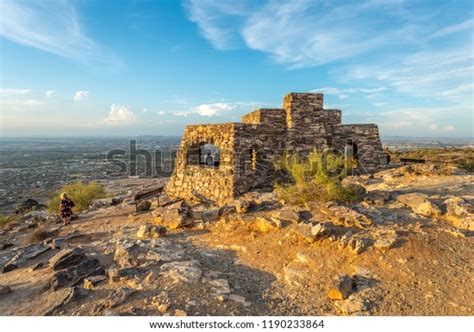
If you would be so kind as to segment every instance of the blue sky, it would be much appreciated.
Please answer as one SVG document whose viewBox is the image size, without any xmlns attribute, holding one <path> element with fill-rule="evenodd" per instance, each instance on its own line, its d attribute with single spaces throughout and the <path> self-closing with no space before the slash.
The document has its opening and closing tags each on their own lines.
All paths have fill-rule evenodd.
<svg viewBox="0 0 474 332">
<path fill-rule="evenodd" d="M 427 0 L 291 1 L 210 1 L 190 0 L 182 1 L 32 1 L 0 0 L 0 126 L 1 136 L 135 135 L 139 134 L 180 135 L 187 124 L 238 121 L 242 115 L 259 107 L 279 107 L 285 93 L 315 91 L 325 93 L 326 108 L 342 108 L 344 123 L 376 122 L 384 135 L 473 137 L 474 18 L 472 1 Z"/>
</svg>

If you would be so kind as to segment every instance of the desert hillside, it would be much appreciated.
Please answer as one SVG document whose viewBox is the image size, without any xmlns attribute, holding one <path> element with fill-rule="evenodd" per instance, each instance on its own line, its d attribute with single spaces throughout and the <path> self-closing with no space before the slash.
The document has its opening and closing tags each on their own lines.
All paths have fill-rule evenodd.
<svg viewBox="0 0 474 332">
<path fill-rule="evenodd" d="M 158 186 L 157 180 L 143 179 L 109 181 L 108 188 L 116 197 L 96 201 L 67 226 L 62 226 L 57 217 L 41 210 L 27 213 L 18 221 L 10 222 L 0 232 L 0 315 L 474 315 L 474 261 L 473 230 L 474 176 L 458 168 L 426 164 L 387 170 L 374 174 L 346 178 L 344 182 L 359 184 L 367 190 L 363 201 L 357 204 L 313 203 L 304 208 L 280 203 L 275 192 L 249 192 L 231 204 L 218 207 L 205 200 L 192 205 L 161 195 L 140 203 L 137 213 L 131 199 L 136 191 Z"/>
</svg>

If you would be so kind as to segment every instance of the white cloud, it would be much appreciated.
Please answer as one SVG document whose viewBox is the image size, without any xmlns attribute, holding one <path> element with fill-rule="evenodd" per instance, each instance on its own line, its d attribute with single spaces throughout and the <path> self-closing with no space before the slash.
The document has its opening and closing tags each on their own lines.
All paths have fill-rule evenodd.
<svg viewBox="0 0 474 332">
<path fill-rule="evenodd" d="M 206 116 L 209 117 L 214 116 L 220 114 L 225 111 L 229 111 L 235 109 L 236 105 L 235 104 L 225 103 L 214 103 L 212 104 L 202 104 L 198 106 L 195 110 L 195 114 L 196 113 L 202 116 Z"/>
<path fill-rule="evenodd" d="M 0 100 L 0 105 L 3 111 L 4 110 L 26 110 L 40 106 L 44 104 L 44 102 L 39 100 L 28 98 L 27 99 L 23 99 L 5 100 L 4 99 Z"/>
<path fill-rule="evenodd" d="M 222 115 L 231 111 L 248 111 L 258 107 L 262 104 L 258 102 L 218 102 L 212 103 L 201 104 L 194 107 L 187 111 L 174 112 L 175 115 L 188 117 L 190 115 L 195 114 L 206 117 L 211 117 L 215 116 Z"/>
<path fill-rule="evenodd" d="M 137 119 L 136 118 L 134 112 L 132 111 L 130 107 L 124 106 L 125 105 L 112 104 L 110 108 L 110 111 L 108 116 L 105 120 L 105 122 L 109 125 L 121 125 L 133 122 Z"/>
<path fill-rule="evenodd" d="M 79 19 L 78 13 L 72 1 L 51 0 L 47 1 L 25 1 L 3 0 L 0 4 L 2 15 L 0 22 L 0 36 L 22 45 L 35 48 L 84 63 L 115 68 L 121 66 L 120 60 L 114 55 L 106 51 L 86 35 Z"/>
<path fill-rule="evenodd" d="M 0 105 L 2 110 L 9 111 L 27 110 L 33 108 L 37 107 L 44 104 L 44 102 L 40 100 L 35 99 L 32 95 L 32 89 L 0 89 Z"/>
<path fill-rule="evenodd" d="M 28 89 L 0 89 L 0 96 L 5 97 L 5 96 L 18 95 L 23 95 L 30 94 L 32 90 Z"/>
<path fill-rule="evenodd" d="M 89 91 L 85 90 L 78 90 L 80 91 L 76 91 L 75 96 L 74 94 L 73 100 L 76 102 L 80 101 L 84 99 L 89 95 Z"/>
<path fill-rule="evenodd" d="M 49 90 L 45 92 L 46 97 L 50 98 L 54 96 L 55 94 L 55 90 Z"/>
<path fill-rule="evenodd" d="M 159 110 L 158 115 L 165 115 L 165 111 L 160 111 Z"/>
</svg>

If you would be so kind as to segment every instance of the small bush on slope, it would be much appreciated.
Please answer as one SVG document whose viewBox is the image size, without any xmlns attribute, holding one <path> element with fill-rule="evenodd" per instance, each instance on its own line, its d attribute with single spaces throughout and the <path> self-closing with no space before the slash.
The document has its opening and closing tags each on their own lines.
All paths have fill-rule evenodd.
<svg viewBox="0 0 474 332">
<path fill-rule="evenodd" d="M 283 154 L 279 159 L 274 162 L 276 168 L 290 177 L 292 183 L 286 184 L 277 183 L 275 186 L 277 193 L 282 200 L 286 203 L 304 206 L 309 202 L 316 201 L 322 202 L 331 201 L 345 203 L 359 201 L 361 198 L 361 189 L 353 186 L 345 188 L 342 184 L 342 180 L 346 175 L 343 156 L 334 153 L 327 150 L 321 150 L 313 149 L 305 159 L 301 159 L 298 154 Z"/>
</svg>

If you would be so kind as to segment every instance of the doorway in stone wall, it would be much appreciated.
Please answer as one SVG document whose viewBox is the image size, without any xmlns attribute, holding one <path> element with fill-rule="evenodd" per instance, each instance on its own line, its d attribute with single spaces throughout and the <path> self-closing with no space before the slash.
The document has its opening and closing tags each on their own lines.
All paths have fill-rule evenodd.
<svg viewBox="0 0 474 332">
<path fill-rule="evenodd" d="M 358 163 L 358 147 L 356 143 L 352 140 L 353 157 L 356 162 Z"/>
</svg>

